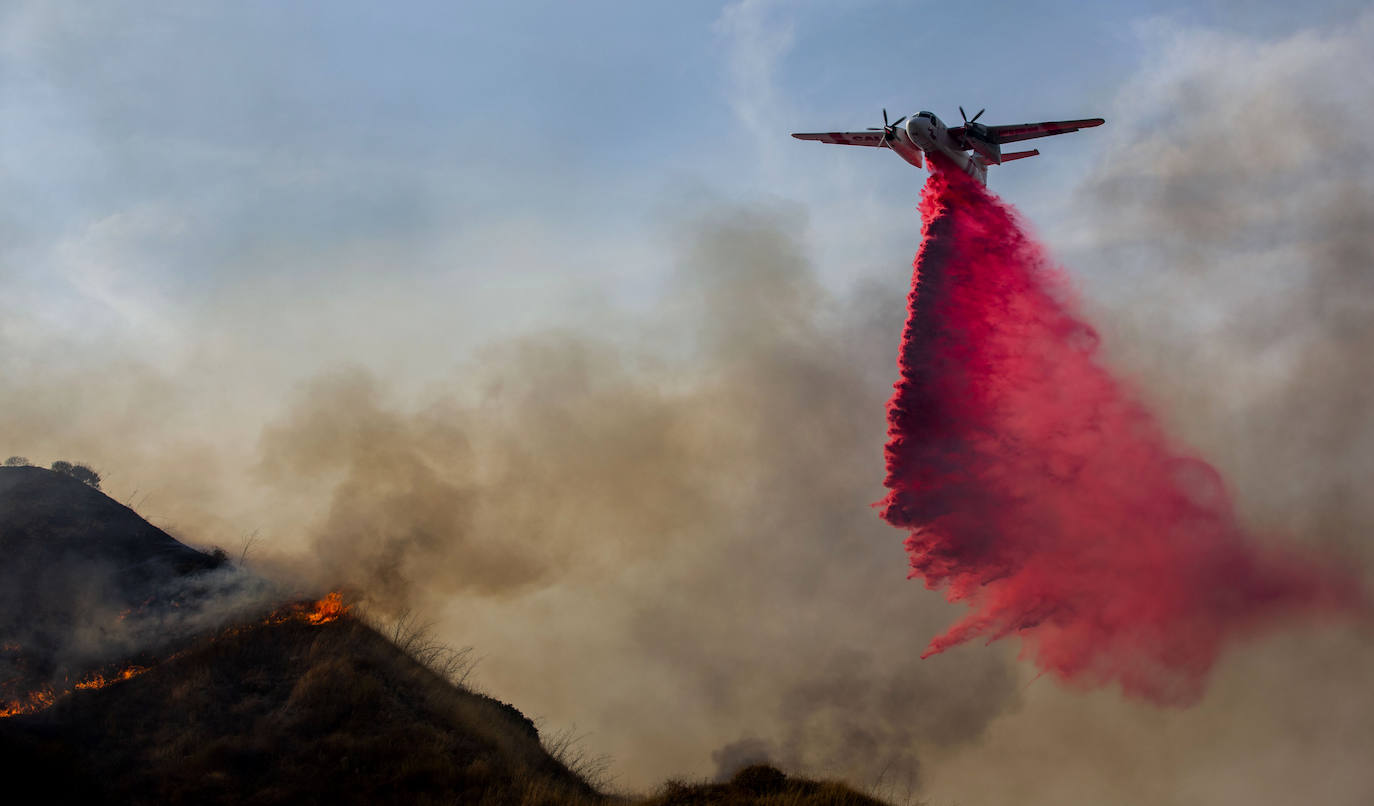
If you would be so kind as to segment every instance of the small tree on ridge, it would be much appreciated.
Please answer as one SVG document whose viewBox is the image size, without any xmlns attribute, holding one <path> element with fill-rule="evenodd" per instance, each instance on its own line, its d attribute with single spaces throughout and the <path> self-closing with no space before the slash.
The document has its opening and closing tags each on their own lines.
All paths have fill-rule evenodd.
<svg viewBox="0 0 1374 806">
<path fill-rule="evenodd" d="M 54 472 L 62 473 L 70 476 L 95 489 L 100 490 L 101 476 L 90 467 L 80 464 L 75 464 L 61 460 L 52 463 L 51 468 Z"/>
</svg>

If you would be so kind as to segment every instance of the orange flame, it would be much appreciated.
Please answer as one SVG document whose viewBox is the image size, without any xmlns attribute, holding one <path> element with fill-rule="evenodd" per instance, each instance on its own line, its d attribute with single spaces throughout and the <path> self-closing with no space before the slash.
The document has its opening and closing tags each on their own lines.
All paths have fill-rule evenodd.
<svg viewBox="0 0 1374 806">
<path fill-rule="evenodd" d="M 29 692 L 23 698 L 0 702 L 0 719 L 42 710 L 52 705 L 58 697 L 74 690 L 90 690 L 102 688 L 116 682 L 127 680 L 149 671 L 149 666 L 131 666 L 108 676 L 98 672 L 90 674 L 60 691 L 49 686 Z M 314 625 L 320 625 L 335 621 L 349 613 L 351 608 L 345 603 L 341 592 L 336 591 L 313 603 L 298 603 L 279 609 L 264 619 L 263 624 L 279 624 L 295 620 Z M 4 651 L 19 651 L 18 644 L 6 644 L 0 646 Z M 244 628 L 238 627 L 226 630 L 222 635 L 230 635 L 240 633 Z M 181 652 L 167 659 L 178 657 Z"/>
<path fill-rule="evenodd" d="M 314 608 L 304 616 L 308 623 L 316 625 L 334 621 L 349 612 L 349 606 L 344 603 L 340 592 L 335 591 L 316 602 Z"/>
<path fill-rule="evenodd" d="M 148 671 L 148 667 L 136 666 L 130 666 L 108 678 L 98 673 L 93 674 L 75 684 L 74 689 L 85 690 L 102 688 L 112 683 L 130 679 Z"/>
<path fill-rule="evenodd" d="M 29 692 L 23 700 L 13 700 L 0 705 L 0 718 L 6 718 L 12 716 L 34 712 L 46 708 L 52 704 L 57 697 L 50 687 Z"/>
<path fill-rule="evenodd" d="M 279 624 L 291 621 L 301 621 L 314 625 L 319 625 L 334 621 L 350 612 L 350 606 L 345 603 L 341 592 L 336 591 L 330 593 L 323 598 L 313 603 L 298 602 L 276 610 L 264 619 L 263 624 Z"/>
<path fill-rule="evenodd" d="M 53 704 L 58 697 L 66 694 L 73 690 L 89 690 L 102 688 L 116 682 L 130 679 L 148 671 L 148 667 L 138 666 L 131 666 L 108 676 L 95 672 L 79 680 L 69 688 L 60 690 L 47 686 L 28 692 L 23 698 L 0 703 L 0 719 L 34 712 L 45 709 Z"/>
</svg>

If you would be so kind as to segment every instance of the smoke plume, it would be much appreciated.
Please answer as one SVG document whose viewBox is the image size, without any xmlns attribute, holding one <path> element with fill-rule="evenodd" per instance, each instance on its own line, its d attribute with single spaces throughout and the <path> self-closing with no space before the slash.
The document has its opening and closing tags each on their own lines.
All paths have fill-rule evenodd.
<svg viewBox="0 0 1374 806">
<path fill-rule="evenodd" d="M 1002 653 L 968 652 L 924 663 L 906 650 L 910 635 L 937 627 L 948 607 L 905 586 L 889 531 L 868 506 L 881 482 L 883 402 L 900 325 L 897 284 L 836 295 L 819 284 L 798 242 L 799 220 L 791 210 L 713 212 L 680 227 L 676 280 L 648 319 L 618 323 L 636 336 L 615 339 L 591 329 L 559 329 L 496 345 L 462 365 L 453 380 L 414 404 L 365 370 L 333 372 L 303 386 L 284 415 L 263 431 L 260 472 L 275 496 L 323 503 L 303 525 L 310 542 L 301 571 L 360 590 L 377 610 L 443 614 L 448 631 L 483 654 L 478 677 L 496 694 L 558 724 L 575 724 L 638 785 L 693 770 L 734 767 L 741 747 L 790 769 L 843 775 L 861 784 L 914 778 L 929 747 L 967 744 L 1016 700 L 1014 674 Z M 670 730 L 629 728 L 664 723 Z"/>
</svg>

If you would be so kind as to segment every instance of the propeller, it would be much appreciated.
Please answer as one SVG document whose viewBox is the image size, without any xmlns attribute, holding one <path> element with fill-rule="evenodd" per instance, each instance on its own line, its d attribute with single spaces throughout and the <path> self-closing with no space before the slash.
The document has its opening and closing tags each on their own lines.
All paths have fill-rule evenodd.
<svg viewBox="0 0 1374 806">
<path fill-rule="evenodd" d="M 968 118 L 963 107 L 959 106 L 959 110 L 966 126 L 976 122 L 986 110 L 985 109 L 981 109 L 974 115 L 972 119 Z"/>
<path fill-rule="evenodd" d="M 893 122 L 889 123 L 886 108 L 882 110 L 884 125 L 881 129 L 874 127 L 868 127 L 868 131 L 884 131 L 883 144 L 885 145 L 895 138 L 895 128 L 909 116 L 905 115 Z"/>
</svg>

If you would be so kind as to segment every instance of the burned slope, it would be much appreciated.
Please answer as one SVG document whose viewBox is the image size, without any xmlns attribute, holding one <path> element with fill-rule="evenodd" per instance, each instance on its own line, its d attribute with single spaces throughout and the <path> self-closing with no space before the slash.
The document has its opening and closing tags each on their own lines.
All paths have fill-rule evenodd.
<svg viewBox="0 0 1374 806">
<path fill-rule="evenodd" d="M 0 467 L 0 705 L 38 687 L 56 683 L 112 661 L 198 631 L 205 601 L 223 601 L 226 590 L 247 586 L 248 575 L 235 573 L 220 556 L 203 553 L 184 545 L 97 490 L 69 476 L 34 467 Z"/>
<path fill-rule="evenodd" d="M 595 794 L 544 751 L 532 724 L 511 707 L 452 685 L 351 616 L 314 619 L 297 605 L 271 611 L 281 592 L 214 555 L 187 547 L 104 494 L 68 476 L 33 467 L 0 468 L 0 716 L 0 767 L 12 776 L 42 777 L 59 801 L 82 797 L 100 802 L 449 802 L 468 795 L 503 803 L 546 791 L 559 803 Z"/>
<path fill-rule="evenodd" d="M 0 773 L 12 780 L 42 780 L 51 801 L 135 804 L 389 804 L 631 804 L 634 800 L 603 795 L 545 751 L 535 726 L 515 708 L 447 681 L 361 622 L 347 615 L 322 625 L 297 617 L 231 628 L 202 640 L 137 676 L 96 689 L 73 691 L 45 710 L 0 720 Z M 882 802 L 840 784 L 789 777 L 770 767 L 745 768 L 726 783 L 667 783 L 642 806 L 779 804 L 845 806 L 882 806 Z"/>
<path fill-rule="evenodd" d="M 63 694 L 50 707 L 0 720 L 0 774 L 12 780 L 42 780 L 46 798 L 57 802 L 238 804 L 363 803 L 585 804 L 632 801 L 603 795 L 547 752 L 533 723 L 513 707 L 455 684 L 415 660 L 367 625 L 343 613 L 319 624 L 309 607 L 290 604 L 256 623 L 234 626 L 206 637 L 128 678 Z M 772 768 L 753 767 L 724 784 L 670 783 L 643 804 L 815 804 L 876 806 L 881 803 L 837 783 L 791 778 Z"/>
<path fill-rule="evenodd" d="M 0 712 L 0 776 L 42 783 L 45 798 L 56 802 L 149 803 L 401 803 L 578 804 L 628 800 L 607 797 L 547 752 L 534 725 L 513 707 L 454 684 L 348 613 L 335 593 L 315 604 L 267 605 L 271 591 L 217 558 L 181 544 L 114 501 L 73 479 L 36 468 L 0 468 L 0 614 L 4 693 L 43 694 Z M 839 784 L 823 784 L 756 770 L 727 784 L 669 784 L 648 803 L 877 803 Z"/>
<path fill-rule="evenodd" d="M 161 662 L 139 676 L 91 691 L 74 691 L 45 710 L 0 721 L 0 766 L 11 774 L 40 772 L 47 781 L 61 782 L 60 798 L 86 797 L 114 803 L 572 803 L 599 799 L 593 789 L 547 754 L 532 723 L 512 707 L 454 685 L 410 657 L 365 624 L 347 616 L 318 626 L 298 618 L 231 628 Z"/>
</svg>

